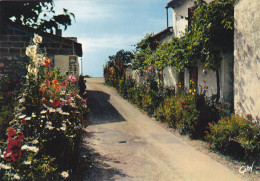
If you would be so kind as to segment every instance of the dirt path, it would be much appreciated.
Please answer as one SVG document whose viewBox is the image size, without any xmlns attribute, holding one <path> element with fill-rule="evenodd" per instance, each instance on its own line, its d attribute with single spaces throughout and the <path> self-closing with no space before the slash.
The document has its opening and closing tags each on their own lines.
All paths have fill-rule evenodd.
<svg viewBox="0 0 260 181">
<path fill-rule="evenodd" d="M 178 137 L 169 132 L 157 124 L 125 100 L 120 97 L 114 90 L 104 85 L 102 78 L 93 78 L 87 79 L 88 95 L 88 101 L 92 114 L 90 120 L 92 124 L 87 128 L 88 136 L 86 139 L 86 147 L 92 151 L 88 154 L 94 163 L 93 168 L 87 174 L 86 180 L 138 180 L 142 181 L 151 180 L 157 181 L 162 180 L 162 181 L 185 180 L 189 181 L 196 180 L 201 181 L 205 180 L 228 181 L 233 181 L 242 180 L 239 173 L 235 173 L 206 155 L 196 150 Z"/>
</svg>

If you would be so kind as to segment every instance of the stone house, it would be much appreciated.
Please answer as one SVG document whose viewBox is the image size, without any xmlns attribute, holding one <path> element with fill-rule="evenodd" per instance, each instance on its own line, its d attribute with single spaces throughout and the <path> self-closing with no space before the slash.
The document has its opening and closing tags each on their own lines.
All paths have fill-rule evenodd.
<svg viewBox="0 0 260 181">
<path fill-rule="evenodd" d="M 217 83 L 216 72 L 206 68 L 198 61 L 196 66 L 189 69 L 185 69 L 185 71 L 180 73 L 176 72 L 171 66 L 167 67 L 163 70 L 164 84 L 166 87 L 175 88 L 176 90 L 178 82 L 181 82 L 185 89 L 190 89 L 190 79 L 198 86 L 198 90 L 202 90 L 200 87 L 208 86 L 208 90 L 206 94 L 208 96 L 210 96 L 217 93 Z M 180 38 L 185 31 L 185 29 L 189 24 L 189 17 L 192 16 L 192 8 L 195 0 L 171 0 L 166 7 L 167 13 L 170 8 L 173 10 L 173 24 L 172 28 L 174 37 L 175 36 Z M 233 52 L 226 52 L 221 54 L 222 58 L 221 65 L 219 74 L 220 80 L 220 98 L 221 102 L 229 101 L 227 102 L 233 102 Z M 207 0 L 208 3 L 212 0 Z"/>
<path fill-rule="evenodd" d="M 258 121 L 260 121 L 260 10 L 260 0 L 237 0 L 235 4 L 234 11 L 235 26 L 234 39 L 234 104 L 235 112 L 242 115 L 251 114 L 254 119 L 258 116 Z"/>
<path fill-rule="evenodd" d="M 67 37 L 61 37 L 61 30 L 57 30 L 56 35 L 36 30 L 32 28 L 25 26 L 21 26 L 16 24 L 11 21 L 1 21 L 0 30 L 0 74 L 7 74 L 12 75 L 17 78 L 25 74 L 26 72 L 25 66 L 27 57 L 25 53 L 26 48 L 33 37 L 35 32 L 36 33 L 43 37 L 43 42 L 40 44 L 41 48 L 46 49 L 47 57 L 51 59 L 53 67 L 59 67 L 62 74 L 75 75 L 78 79 L 79 75 L 79 65 L 78 58 L 82 56 L 82 45 L 77 42 L 77 38 L 73 37 L 65 38 Z"/>
</svg>

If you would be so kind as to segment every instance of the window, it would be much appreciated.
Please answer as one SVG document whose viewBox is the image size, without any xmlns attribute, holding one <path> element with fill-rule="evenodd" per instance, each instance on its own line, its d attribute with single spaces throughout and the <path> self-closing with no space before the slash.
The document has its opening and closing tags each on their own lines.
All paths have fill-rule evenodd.
<svg viewBox="0 0 260 181">
<path fill-rule="evenodd" d="M 69 74 L 71 74 L 76 75 L 78 71 L 78 66 L 77 57 L 75 56 L 70 56 L 69 59 Z"/>
</svg>

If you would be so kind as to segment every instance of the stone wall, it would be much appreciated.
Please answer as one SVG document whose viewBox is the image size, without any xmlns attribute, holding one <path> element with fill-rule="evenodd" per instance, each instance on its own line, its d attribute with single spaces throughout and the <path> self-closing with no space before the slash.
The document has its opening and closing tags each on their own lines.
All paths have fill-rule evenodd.
<svg viewBox="0 0 260 181">
<path fill-rule="evenodd" d="M 234 100 L 235 112 L 242 115 L 248 114 L 252 114 L 254 118 L 258 115 L 260 118 L 260 22 L 259 24 L 260 16 L 260 0 L 240 0 L 236 2 L 235 9 L 235 24 L 234 47 Z"/>
<path fill-rule="evenodd" d="M 27 46 L 32 39 L 34 35 L 34 31 L 32 31 L 32 28 L 22 27 L 24 26 L 18 26 L 11 22 L 7 23 L 1 22 L 0 33 L 0 74 L 6 74 L 21 73 L 18 67 L 25 69 L 25 65 L 28 60 L 28 57 L 26 57 L 25 52 Z M 38 32 L 35 30 L 39 35 L 43 37 L 43 43 L 39 45 L 46 51 L 48 58 L 54 58 L 54 55 L 71 55 L 75 54 L 74 44 L 73 41 L 47 33 L 42 32 Z"/>
</svg>

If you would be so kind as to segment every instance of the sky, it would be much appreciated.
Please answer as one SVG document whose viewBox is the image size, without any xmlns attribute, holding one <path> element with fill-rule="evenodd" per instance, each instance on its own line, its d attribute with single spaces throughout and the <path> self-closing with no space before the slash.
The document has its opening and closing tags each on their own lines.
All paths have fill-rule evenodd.
<svg viewBox="0 0 260 181">
<path fill-rule="evenodd" d="M 62 13 L 64 7 L 75 14 L 75 20 L 71 26 L 69 26 L 67 30 L 62 32 L 63 37 L 78 37 L 78 42 L 82 44 L 83 52 L 82 63 L 83 75 L 89 75 L 93 77 L 103 77 L 103 67 L 108 60 L 108 56 L 116 54 L 116 52 L 122 49 L 130 51 L 135 49 L 134 45 L 140 41 L 148 33 L 153 33 L 155 34 L 167 28 L 166 13 L 165 7 L 170 0 L 54 0 L 56 13 Z M 169 25 L 172 26 L 172 14 L 169 8 Z"/>
</svg>

